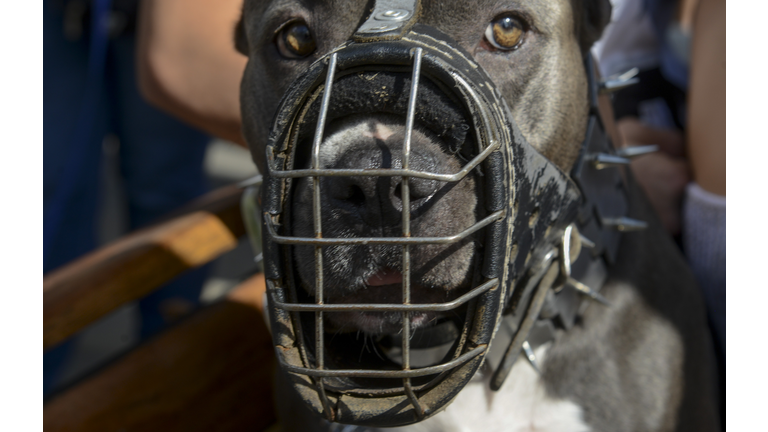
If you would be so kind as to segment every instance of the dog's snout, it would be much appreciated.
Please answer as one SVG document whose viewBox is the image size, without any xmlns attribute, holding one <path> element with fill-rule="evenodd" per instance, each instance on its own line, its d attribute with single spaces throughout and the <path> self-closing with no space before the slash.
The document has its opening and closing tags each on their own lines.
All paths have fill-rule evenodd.
<svg viewBox="0 0 768 432">
<path fill-rule="evenodd" d="M 370 226 L 394 226 L 399 224 L 402 219 L 404 192 L 403 178 L 383 176 L 373 177 L 363 176 L 329 178 L 327 187 L 331 208 L 345 210 L 357 216 Z M 397 169 L 402 167 L 402 150 L 392 148 L 386 143 L 378 142 L 372 146 L 361 144 L 343 153 L 332 167 L 336 169 Z M 419 209 L 439 190 L 440 183 L 433 180 L 412 177 L 407 180 L 411 214 L 417 214 Z M 414 171 L 431 172 L 437 171 L 439 156 L 428 149 L 420 148 L 411 152 L 409 159 L 409 168 Z"/>
<path fill-rule="evenodd" d="M 408 181 L 410 201 L 423 201 L 434 195 L 438 188 L 438 182 L 434 180 L 430 180 L 418 178 L 410 178 Z M 394 197 L 399 200 L 403 199 L 402 183 L 398 178 L 398 182 L 394 190 Z"/>
</svg>

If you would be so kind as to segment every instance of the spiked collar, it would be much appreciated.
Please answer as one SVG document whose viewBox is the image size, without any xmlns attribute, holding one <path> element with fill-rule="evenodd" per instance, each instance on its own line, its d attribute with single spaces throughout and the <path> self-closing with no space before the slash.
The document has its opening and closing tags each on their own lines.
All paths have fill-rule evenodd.
<svg viewBox="0 0 768 432">
<path fill-rule="evenodd" d="M 599 113 L 598 96 L 612 92 L 636 83 L 636 69 L 617 77 L 599 81 L 596 76 L 591 55 L 587 55 L 584 62 L 588 78 L 588 89 L 590 109 L 586 136 L 582 144 L 580 154 L 569 177 L 579 186 L 582 198 L 577 218 L 564 232 L 558 244 L 550 243 L 542 248 L 527 268 L 527 277 L 522 280 L 516 290 L 521 294 L 514 301 L 527 306 L 511 308 L 512 312 L 504 316 L 487 358 L 493 373 L 491 388 L 498 391 L 521 353 L 539 372 L 534 349 L 554 340 L 558 331 L 568 331 L 593 300 L 609 308 L 611 303 L 599 293 L 607 278 L 607 267 L 615 262 L 622 233 L 643 230 L 648 224 L 627 217 L 628 208 L 627 187 L 621 167 L 628 165 L 632 158 L 657 151 L 657 146 L 646 146 L 615 150 Z"/>
</svg>

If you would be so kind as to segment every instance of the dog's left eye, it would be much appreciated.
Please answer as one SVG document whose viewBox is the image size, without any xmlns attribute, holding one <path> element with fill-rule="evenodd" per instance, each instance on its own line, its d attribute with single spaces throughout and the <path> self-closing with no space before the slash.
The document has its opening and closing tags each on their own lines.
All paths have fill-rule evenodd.
<svg viewBox="0 0 768 432">
<path fill-rule="evenodd" d="M 291 58 L 295 59 L 305 57 L 311 54 L 315 50 L 316 46 L 315 40 L 306 23 L 302 21 L 298 21 L 290 23 L 278 32 L 276 42 L 280 54 L 287 58 Z"/>
<path fill-rule="evenodd" d="M 488 26 L 485 32 L 485 39 L 495 48 L 506 51 L 513 50 L 519 47 L 523 41 L 524 29 L 522 22 L 513 16 L 507 15 L 503 15 L 493 20 Z"/>
</svg>

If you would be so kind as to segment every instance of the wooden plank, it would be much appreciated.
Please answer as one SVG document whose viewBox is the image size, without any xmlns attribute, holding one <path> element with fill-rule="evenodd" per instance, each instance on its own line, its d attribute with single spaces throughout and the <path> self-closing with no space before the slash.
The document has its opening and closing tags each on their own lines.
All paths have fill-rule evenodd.
<svg viewBox="0 0 768 432">
<path fill-rule="evenodd" d="M 203 309 L 127 355 L 97 375 L 57 396 L 44 406 L 44 428 L 47 432 L 70 431 L 95 432 L 126 431 L 220 431 L 263 430 L 275 421 L 272 397 L 272 378 L 275 361 L 272 343 L 261 313 L 262 300 L 265 289 L 264 277 L 260 274 L 241 284 L 227 296 L 226 300 Z"/>
<path fill-rule="evenodd" d="M 185 214 L 136 232 L 114 242 L 46 275 L 44 279 L 44 349 L 55 345 L 124 303 L 143 297 L 185 271 L 208 262 L 236 246 L 238 237 L 244 234 L 239 204 L 241 188 L 231 186 L 210 193 L 188 207 Z"/>
</svg>

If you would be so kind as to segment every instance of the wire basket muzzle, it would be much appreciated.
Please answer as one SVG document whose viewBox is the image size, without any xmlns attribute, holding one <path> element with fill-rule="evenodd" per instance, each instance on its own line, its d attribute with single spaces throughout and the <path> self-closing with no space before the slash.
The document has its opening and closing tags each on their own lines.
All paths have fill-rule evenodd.
<svg viewBox="0 0 768 432">
<path fill-rule="evenodd" d="M 278 360 L 293 387 L 310 408 L 330 421 L 380 427 L 405 425 L 428 418 L 449 403 L 479 369 L 499 322 L 503 307 L 513 282 L 510 251 L 524 252 L 512 247 L 515 218 L 515 163 L 515 132 L 507 108 L 487 75 L 469 56 L 436 31 L 418 25 L 400 40 L 363 43 L 347 42 L 313 64 L 291 87 L 282 100 L 271 131 L 267 151 L 268 168 L 263 187 L 264 257 L 269 315 Z M 346 73 L 376 69 L 409 71 L 412 75 L 405 134 L 412 132 L 419 82 L 427 79 L 450 92 L 453 99 L 459 101 L 469 118 L 476 148 L 461 169 L 449 174 L 414 170 L 409 167 L 410 141 L 403 142 L 403 159 L 401 168 L 353 169 L 325 169 L 317 162 L 334 82 Z M 331 238 L 322 237 L 320 178 L 335 176 L 400 177 L 403 183 L 402 236 L 393 237 Z M 381 304 L 334 304 L 323 301 L 323 247 L 338 245 L 370 245 L 374 244 L 403 248 L 403 302 Z M 470 175 L 481 183 L 482 207 L 475 223 L 447 237 L 419 237 L 410 235 L 410 207 L 407 203 L 409 179 L 429 179 L 444 182 L 458 182 Z M 410 249 L 425 244 L 454 244 L 470 236 L 481 239 L 480 255 L 470 289 L 448 303 L 411 303 Z M 346 363 L 332 335 L 325 333 L 325 314 L 342 311 L 370 311 L 402 313 L 401 362 L 369 356 L 368 360 L 351 359 Z M 442 360 L 424 367 L 410 364 L 413 333 L 410 328 L 408 314 L 421 311 L 462 311 L 463 318 L 456 328 L 456 337 Z M 312 180 L 315 237 L 300 237 L 291 234 L 291 192 L 298 177 Z M 315 248 L 315 295 L 308 296 L 298 285 L 291 248 L 298 245 Z M 298 149 L 299 137 L 307 126 L 314 128 L 313 149 Z M 312 102 L 321 108 L 312 121 L 302 119 Z M 294 167 L 300 151 L 310 154 L 307 166 Z"/>
</svg>

